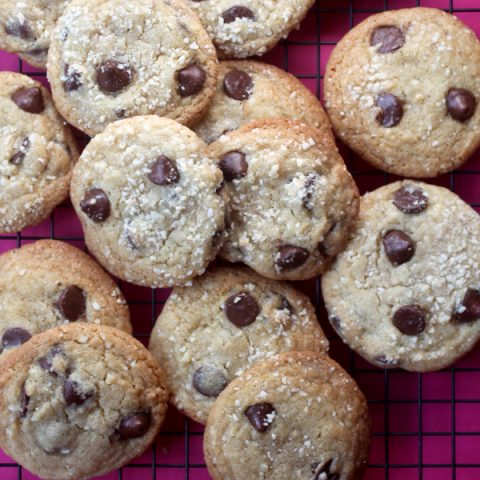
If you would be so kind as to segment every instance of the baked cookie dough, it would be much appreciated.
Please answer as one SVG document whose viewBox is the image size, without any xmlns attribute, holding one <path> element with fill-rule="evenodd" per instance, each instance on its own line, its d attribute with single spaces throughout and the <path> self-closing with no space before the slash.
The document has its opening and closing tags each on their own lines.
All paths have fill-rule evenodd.
<svg viewBox="0 0 480 480">
<path fill-rule="evenodd" d="M 0 446 L 8 455 L 35 475 L 53 480 L 83 480 L 117 469 L 145 451 L 154 440 L 164 419 L 168 398 L 164 373 L 144 346 L 128 334 L 111 327 L 77 323 L 60 327 L 38 334 L 19 348 L 3 356 L 0 365 Z"/>
<path fill-rule="evenodd" d="M 70 0 L 23 0 L 19 1 L 9 0 L 0 0 L 0 49 L 16 53 L 24 60 L 36 67 L 46 69 L 48 51 L 50 44 L 51 33 L 58 19 Z"/>
<path fill-rule="evenodd" d="M 225 238 L 225 203 L 217 191 L 222 183 L 222 172 L 207 155 L 206 146 L 192 131 L 170 119 L 153 116 L 147 116 L 123 120 L 109 125 L 103 133 L 95 137 L 86 148 L 74 170 L 71 189 L 72 202 L 83 226 L 86 242 L 90 251 L 108 271 L 126 281 L 143 286 L 164 287 L 183 284 L 203 272 L 216 255 Z"/>
<path fill-rule="evenodd" d="M 455 17 L 439 10 L 426 8 L 414 8 L 389 11 L 369 17 L 346 35 L 338 44 L 329 59 L 325 79 L 325 103 L 335 130 L 339 137 L 363 158 L 379 169 L 395 174 L 412 177 L 433 177 L 460 167 L 480 145 L 480 109 L 477 104 L 480 100 L 480 43 L 474 32 Z"/>
<path fill-rule="evenodd" d="M 330 122 L 318 99 L 294 76 L 274 66 L 261 62 L 250 60 L 241 61 L 224 61 L 219 63 L 219 73 L 215 96 L 207 112 L 193 130 L 208 143 L 215 141 L 223 134 L 239 128 L 250 121 L 258 119 L 275 118 L 287 118 L 299 121 L 313 127 L 327 131 L 331 130 Z"/>
<path fill-rule="evenodd" d="M 480 219 L 477 213 L 452 192 L 440 187 L 412 181 L 394 183 L 367 194 L 361 200 L 360 215 L 355 235 L 344 252 L 340 254 L 322 280 L 323 293 L 330 320 L 340 337 L 353 349 L 370 362 L 384 368 L 400 367 L 412 371 L 430 371 L 447 367 L 473 348 L 480 336 L 480 273 L 478 267 L 480 260 Z"/>
<path fill-rule="evenodd" d="M 342 250 L 347 241 L 358 211 L 358 191 L 339 154 L 330 131 L 318 130 L 299 123 L 282 119 L 252 122 L 233 132 L 228 133 L 209 146 L 209 152 L 224 172 L 225 183 L 221 193 L 229 204 L 228 238 L 220 253 L 225 259 L 234 262 L 243 262 L 265 277 L 273 279 L 304 280 L 322 273 L 331 259 Z"/>
<path fill-rule="evenodd" d="M 209 472 L 214 480 L 241 480 L 246 479 L 271 480 L 360 480 L 367 466 L 370 438 L 367 403 L 354 381 L 338 364 L 326 356 L 311 352 L 289 352 L 256 364 L 231 383 L 219 396 L 209 416 L 204 439 L 204 451 Z"/>
<path fill-rule="evenodd" d="M 53 240 L 41 240 L 0 255 L 0 354 L 25 343 L 33 335 L 56 326 L 76 321 L 113 326 L 131 334 L 130 317 L 128 307 L 122 294 L 114 282 L 89 256 L 78 249 L 66 243 Z"/>
<path fill-rule="evenodd" d="M 265 279 L 246 268 L 229 268 L 223 267 L 214 269 L 193 281 L 193 286 L 174 289 L 156 323 L 151 336 L 149 348 L 159 363 L 166 370 L 169 386 L 172 396 L 170 400 L 176 407 L 198 422 L 205 424 L 216 397 L 235 378 L 258 361 L 286 351 L 309 351 L 328 352 L 328 343 L 318 323 L 313 306 L 308 298 L 285 283 Z"/>
<path fill-rule="evenodd" d="M 141 115 L 154 114 L 171 118 L 187 125 L 198 119 L 207 107 L 214 93 L 217 79 L 217 60 L 214 47 L 196 15 L 179 0 L 73 0 L 65 10 L 53 33 L 48 62 L 48 77 L 52 87 L 52 94 L 58 109 L 68 121 L 89 135 L 99 134 L 110 123 L 119 119 Z"/>
<path fill-rule="evenodd" d="M 78 151 L 73 135 L 56 110 L 48 90 L 39 83 L 22 74 L 7 72 L 0 72 L 0 134 L 2 140 L 0 144 L 0 233 L 14 233 L 41 222 L 49 216 L 53 209 L 67 197 L 70 181 L 72 168 L 78 157 Z"/>
<path fill-rule="evenodd" d="M 290 32 L 301 22 L 314 2 L 314 0 L 278 0 L 274 2 L 267 0 L 216 0 L 187 0 L 188 5 L 196 11 L 217 48 L 219 58 L 243 58 L 255 55 L 262 55 L 275 46 L 282 38 L 286 38 Z"/>
</svg>

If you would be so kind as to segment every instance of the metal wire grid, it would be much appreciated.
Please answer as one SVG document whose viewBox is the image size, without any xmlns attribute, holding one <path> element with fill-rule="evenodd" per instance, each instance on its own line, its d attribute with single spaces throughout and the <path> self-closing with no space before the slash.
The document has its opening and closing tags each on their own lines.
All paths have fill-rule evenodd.
<svg viewBox="0 0 480 480">
<path fill-rule="evenodd" d="M 480 452 L 474 463 L 456 463 L 456 443 L 458 438 L 469 435 L 480 443 L 480 431 L 456 432 L 456 408 L 462 404 L 478 404 L 480 414 L 480 398 L 456 399 L 456 377 L 458 373 L 480 373 L 480 365 L 472 368 L 454 366 L 442 372 L 449 375 L 450 398 L 436 399 L 424 399 L 424 374 L 404 373 L 416 379 L 417 399 L 391 399 L 391 375 L 400 374 L 399 370 L 382 370 L 366 365 L 350 350 L 342 359 L 335 354 L 341 342 L 326 323 L 319 278 L 312 285 L 317 312 L 329 336 L 334 355 L 357 381 L 361 375 L 372 375 L 372 378 L 381 379 L 380 398 L 368 398 L 373 392 L 365 391 L 370 409 L 375 408 L 383 412 L 383 428 L 373 429 L 374 439 L 383 439 L 383 461 L 370 464 L 365 480 L 427 480 L 426 469 L 444 469 L 451 473 L 451 480 L 480 479 Z M 203 435 L 202 430 L 184 417 L 178 427 L 160 433 L 160 437 L 168 441 L 168 437 L 183 436 L 184 448 L 184 462 L 164 463 L 157 461 L 158 444 L 152 445 L 150 462 L 133 463 L 122 468 L 116 474 L 117 480 L 164 479 L 162 472 L 178 470 L 178 475 L 169 478 L 192 480 L 206 479 L 205 464 L 191 461 L 192 439 Z M 349 28 L 353 27 L 356 14 L 369 15 L 400 6 L 397 2 L 385 0 L 377 1 L 378 8 L 362 8 L 362 4 L 374 4 L 376 0 L 363 2 L 359 0 L 317 0 L 313 10 L 316 28 L 316 37 L 314 41 L 284 40 L 276 51 L 282 53 L 283 68 L 289 72 L 289 46 L 315 46 L 316 65 L 314 74 L 296 74 L 298 78 L 315 82 L 316 95 L 320 98 L 321 84 L 323 77 L 321 70 L 322 46 L 334 46 L 337 42 L 321 40 L 320 31 L 322 14 L 340 14 L 348 16 Z M 424 463 L 423 458 L 423 438 L 427 436 L 448 438 L 451 443 L 451 457 L 449 463 Z M 423 426 L 423 407 L 432 404 L 444 405 L 450 407 L 451 431 L 424 431 Z M 417 407 L 417 432 L 394 431 L 389 427 L 392 416 L 392 405 L 411 405 Z M 395 463 L 390 460 L 391 454 L 390 445 L 397 437 L 414 437 L 418 453 L 416 462 L 404 463 Z M 51 214 L 49 226 L 49 235 L 0 235 L 0 241 L 14 241 L 19 248 L 22 242 L 48 238 L 71 242 L 82 242 L 84 237 L 55 235 L 55 215 Z M 152 290 L 148 294 L 149 299 L 129 300 L 129 306 L 150 307 L 152 327 L 165 301 L 166 291 Z M 385 184 L 391 182 L 391 176 L 378 170 L 364 169 L 356 170 L 354 154 L 346 150 L 345 158 L 350 171 L 358 181 L 364 176 L 376 176 Z M 455 0 L 445 0 L 444 9 L 452 13 L 480 13 L 480 0 L 477 8 L 454 8 Z M 463 175 L 479 175 L 480 170 L 461 170 L 448 175 L 448 183 L 451 190 L 455 192 L 455 177 L 459 172 Z M 18 480 L 25 479 L 26 475 L 22 467 L 13 463 L 0 463 L 0 469 L 16 467 Z M 45 73 L 25 71 L 23 62 L 19 60 L 18 71 L 34 77 L 45 77 Z M 459 476 L 461 469 L 479 469 L 471 476 Z M 145 341 L 150 334 L 135 332 L 135 337 Z M 409 6 L 424 6 L 421 0 L 406 2 Z M 71 209 L 70 203 L 63 203 L 58 209 Z M 120 284 L 123 291 L 128 290 L 128 286 Z M 474 207 L 480 207 L 480 203 L 469 203 Z M 137 469 L 143 473 L 135 474 L 133 469 Z M 89 138 L 82 136 L 86 143 Z M 196 472 L 203 472 L 198 477 Z M 427 478 L 438 478 L 434 475 Z M 3 476 L 0 470 L 0 480 Z"/>
</svg>

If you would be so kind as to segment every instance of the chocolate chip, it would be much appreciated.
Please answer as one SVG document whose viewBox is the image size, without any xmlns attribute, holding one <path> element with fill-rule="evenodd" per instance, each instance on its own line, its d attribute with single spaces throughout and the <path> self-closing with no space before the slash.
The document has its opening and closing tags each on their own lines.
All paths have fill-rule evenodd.
<svg viewBox="0 0 480 480">
<path fill-rule="evenodd" d="M 97 82 L 101 90 L 107 93 L 115 93 L 125 89 L 131 83 L 133 76 L 133 69 L 127 64 L 111 59 L 106 61 L 97 67 L 96 66 Z"/>
<path fill-rule="evenodd" d="M 291 270 L 299 267 L 304 264 L 309 256 L 309 252 L 304 248 L 294 245 L 286 244 L 280 246 L 275 256 L 275 264 L 279 270 Z"/>
<path fill-rule="evenodd" d="M 392 321 L 395 327 L 401 332 L 406 335 L 413 336 L 417 335 L 424 331 L 425 327 L 425 315 L 423 309 L 418 305 L 412 304 L 410 305 L 406 305 L 401 307 L 395 311 Z"/>
<path fill-rule="evenodd" d="M 58 355 L 64 352 L 62 344 L 56 344 L 49 350 L 48 354 L 38 359 L 38 363 L 40 367 L 50 373 L 55 373 L 53 366 L 53 359 Z"/>
<path fill-rule="evenodd" d="M 21 389 L 20 398 L 20 417 L 23 418 L 25 417 L 28 411 L 28 406 L 30 401 L 30 397 L 26 394 L 25 388 L 25 384 L 23 384 Z"/>
<path fill-rule="evenodd" d="M 254 323 L 260 311 L 260 307 L 254 297 L 245 292 L 239 292 L 229 297 L 224 304 L 225 315 L 229 321 L 238 327 L 244 327 Z"/>
<path fill-rule="evenodd" d="M 5 349 L 17 347 L 28 341 L 31 337 L 31 334 L 26 330 L 22 328 L 18 327 L 14 327 L 6 330 L 3 334 L 1 342 L 2 348 Z"/>
<path fill-rule="evenodd" d="M 222 16 L 224 23 L 231 23 L 238 19 L 244 18 L 246 19 L 255 20 L 255 16 L 253 12 L 248 8 L 244 6 L 233 6 L 225 11 Z"/>
<path fill-rule="evenodd" d="M 129 439 L 136 438 L 142 436 L 147 432 L 150 427 L 151 423 L 151 417 L 149 413 L 145 412 L 140 412 L 129 416 L 123 419 L 120 424 L 119 429 L 119 434 L 122 439 Z"/>
<path fill-rule="evenodd" d="M 258 432 L 262 433 L 266 432 L 270 425 L 273 421 L 275 417 L 276 413 L 275 409 L 271 404 L 267 403 L 261 403 L 250 406 L 246 409 L 245 413 L 250 423 Z"/>
<path fill-rule="evenodd" d="M 84 291 L 80 288 L 74 285 L 72 285 L 67 287 L 62 291 L 56 304 L 56 306 L 67 320 L 71 321 L 75 321 L 85 314 L 86 308 L 86 296 Z"/>
<path fill-rule="evenodd" d="M 402 31 L 398 27 L 392 26 L 382 26 L 376 28 L 373 32 L 371 36 L 370 41 L 371 46 L 380 45 L 377 51 L 382 54 L 389 53 L 393 52 L 401 48 L 405 43 L 405 37 Z"/>
<path fill-rule="evenodd" d="M 226 95 L 231 98 L 235 100 L 241 101 L 245 100 L 249 98 L 252 92 L 253 88 L 253 80 L 251 76 L 247 73 L 238 69 L 234 69 L 226 74 L 224 78 L 223 85 L 223 89 Z"/>
<path fill-rule="evenodd" d="M 415 252 L 415 243 L 407 234 L 400 230 L 390 230 L 383 236 L 383 245 L 387 256 L 389 260 L 394 266 L 398 266 L 409 261 L 413 256 Z"/>
<path fill-rule="evenodd" d="M 186 97 L 191 96 L 201 91 L 205 82 L 206 78 L 206 74 L 203 68 L 196 64 L 193 64 L 177 72 L 177 79 L 179 86 L 179 93 L 181 97 Z"/>
<path fill-rule="evenodd" d="M 314 192 L 315 185 L 318 177 L 318 175 L 314 173 L 310 173 L 307 177 L 304 187 L 302 195 L 302 202 L 304 207 L 308 210 L 312 210 L 314 205 L 313 204 L 312 199 Z"/>
<path fill-rule="evenodd" d="M 74 404 L 78 406 L 81 405 L 90 398 L 93 396 L 92 392 L 84 392 L 82 389 L 82 385 L 77 382 L 69 379 L 64 382 L 63 388 L 63 394 L 67 407 Z"/>
<path fill-rule="evenodd" d="M 196 370 L 194 373 L 192 382 L 195 389 L 200 393 L 208 397 L 217 397 L 225 388 L 228 384 L 228 380 L 222 370 L 212 365 L 204 365 Z"/>
<path fill-rule="evenodd" d="M 107 195 L 102 189 L 96 188 L 91 188 L 86 192 L 85 197 L 81 200 L 80 205 L 81 210 L 93 221 L 97 223 L 103 222 L 110 216 L 111 206 Z"/>
<path fill-rule="evenodd" d="M 393 203 L 398 209 L 407 214 L 414 214 L 419 213 L 426 209 L 428 205 L 428 196 L 422 189 L 411 185 L 403 186 L 395 192 L 393 198 Z"/>
<path fill-rule="evenodd" d="M 29 113 L 38 114 L 44 112 L 45 106 L 43 96 L 40 87 L 31 87 L 29 88 L 23 88 L 12 94 L 11 98 L 14 103 L 22 110 Z"/>
<path fill-rule="evenodd" d="M 448 112 L 452 118 L 461 122 L 465 122 L 471 118 L 474 114 L 476 109 L 476 100 L 473 94 L 469 90 L 461 88 L 450 88 L 446 97 L 446 103 Z"/>
<path fill-rule="evenodd" d="M 35 40 L 35 36 L 30 26 L 25 20 L 21 22 L 18 18 L 10 18 L 7 22 L 4 28 L 6 33 L 13 36 L 21 38 L 25 40 Z"/>
<path fill-rule="evenodd" d="M 244 153 L 237 151 L 230 151 L 223 156 L 220 161 L 219 166 L 223 173 L 224 177 L 226 181 L 231 181 L 237 179 L 244 178 L 247 174 L 248 168 L 248 164 L 246 160 L 246 156 Z"/>
<path fill-rule="evenodd" d="M 160 155 L 152 165 L 149 172 L 148 177 L 151 182 L 157 185 L 165 186 L 166 185 L 176 184 L 180 179 L 180 174 L 174 162 L 174 161 L 163 155 Z"/>
<path fill-rule="evenodd" d="M 67 64 L 64 67 L 63 87 L 66 92 L 74 91 L 78 89 L 82 86 L 81 76 L 79 72 L 74 69 Z"/>
<path fill-rule="evenodd" d="M 401 102 L 395 95 L 388 93 L 381 93 L 377 98 L 376 105 L 382 110 L 378 113 L 376 118 L 379 124 L 386 128 L 391 128 L 399 124 L 403 116 L 403 107 Z"/>
<path fill-rule="evenodd" d="M 392 359 L 388 359 L 384 354 L 374 357 L 373 362 L 382 367 L 395 367 L 399 365 L 398 361 Z"/>
<path fill-rule="evenodd" d="M 454 313 L 454 319 L 459 322 L 470 322 L 475 320 L 480 319 L 480 291 L 473 289 L 468 289 L 463 299 L 461 304 L 457 308 Z"/>
<path fill-rule="evenodd" d="M 31 145 L 29 138 L 27 136 L 22 142 L 20 146 L 18 151 L 10 158 L 9 163 L 10 163 L 17 166 L 21 164 L 24 160 L 26 156 L 26 154 Z"/>
</svg>

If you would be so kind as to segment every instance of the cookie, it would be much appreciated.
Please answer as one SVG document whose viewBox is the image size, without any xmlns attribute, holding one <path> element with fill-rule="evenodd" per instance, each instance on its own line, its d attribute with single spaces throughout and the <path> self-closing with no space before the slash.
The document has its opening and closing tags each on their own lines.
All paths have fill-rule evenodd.
<svg viewBox="0 0 480 480">
<path fill-rule="evenodd" d="M 402 181 L 380 188 L 364 196 L 361 201 L 360 215 L 355 235 L 344 252 L 340 254 L 322 280 L 322 288 L 331 323 L 343 340 L 368 361 L 384 368 L 400 367 L 412 371 L 428 371 L 441 369 L 451 364 L 471 349 L 480 337 L 480 273 L 477 268 L 480 261 L 480 219 L 477 213 L 452 192 L 443 188 L 418 182 Z"/>
<path fill-rule="evenodd" d="M 51 33 L 58 19 L 70 0 L 24 0 L 20 1 L 0 0 L 0 49 L 18 54 L 24 60 L 36 67 L 46 69 L 48 51 L 50 44 Z"/>
<path fill-rule="evenodd" d="M 268 0 L 242 0 L 239 6 L 235 0 L 187 0 L 187 4 L 196 11 L 217 48 L 219 58 L 243 58 L 256 55 L 262 55 L 274 47 L 282 38 L 286 38 L 292 29 L 298 26 L 314 3 L 314 0 L 279 0 L 275 2 Z"/>
<path fill-rule="evenodd" d="M 68 244 L 53 240 L 41 240 L 0 255 L 0 354 L 18 346 L 36 334 L 48 329 L 71 322 L 84 322 L 109 325 L 131 334 L 130 317 L 128 307 L 122 294 L 111 278 L 87 255 L 80 250 Z"/>
<path fill-rule="evenodd" d="M 141 115 L 154 114 L 171 118 L 187 125 L 198 119 L 207 107 L 215 91 L 217 75 L 217 60 L 214 47 L 196 15 L 179 0 L 74 0 L 66 8 L 53 33 L 48 62 L 48 77 L 52 87 L 52 94 L 58 109 L 68 121 L 89 135 L 99 134 L 110 123 L 119 119 Z"/>
<path fill-rule="evenodd" d="M 225 205 L 220 195 L 216 193 L 222 181 L 222 172 L 206 154 L 206 145 L 192 131 L 172 120 L 155 116 L 147 116 L 123 120 L 109 125 L 105 132 L 95 137 L 84 151 L 74 170 L 71 189 L 72 203 L 82 223 L 88 248 L 108 271 L 124 280 L 138 285 L 164 287 L 182 284 L 201 274 L 216 255 L 224 240 Z"/>
<path fill-rule="evenodd" d="M 63 326 L 38 334 L 19 348 L 6 354 L 0 363 L 0 446 L 8 455 L 35 475 L 53 480 L 80 480 L 103 474 L 120 467 L 145 451 L 154 440 L 164 419 L 168 395 L 165 385 L 165 374 L 142 344 L 126 333 L 111 327 L 80 323 Z"/>
<path fill-rule="evenodd" d="M 294 350 L 328 352 L 328 343 L 318 323 L 313 306 L 307 297 L 286 284 L 265 279 L 246 268 L 222 268 L 213 269 L 193 282 L 193 286 L 174 289 L 156 323 L 151 335 L 149 348 L 159 363 L 166 371 L 173 405 L 198 422 L 205 423 L 216 397 L 231 381 L 256 362 L 282 352 Z"/>
<path fill-rule="evenodd" d="M 7 72 L 0 72 L 0 129 L 2 140 L 0 148 L 0 233 L 13 233 L 41 222 L 48 217 L 55 207 L 67 197 L 72 169 L 78 157 L 78 151 L 73 135 L 55 109 L 49 91 L 39 83 L 24 75 Z"/>
<path fill-rule="evenodd" d="M 335 362 L 326 356 L 311 352 L 289 352 L 257 364 L 231 383 L 219 396 L 209 416 L 204 439 L 204 453 L 209 472 L 214 480 L 268 479 L 283 480 L 360 480 L 367 465 L 370 437 L 367 405 L 364 397 L 351 377 Z"/>
<path fill-rule="evenodd" d="M 265 277 L 273 279 L 305 280 L 322 273 L 333 256 L 343 249 L 358 211 L 358 189 L 347 171 L 330 132 L 318 130 L 296 122 L 279 119 L 252 122 L 233 132 L 228 133 L 209 146 L 209 152 L 224 172 L 225 184 L 221 193 L 229 203 L 228 238 L 220 253 L 225 259 L 234 262 L 243 262 Z"/>
<path fill-rule="evenodd" d="M 375 167 L 394 174 L 413 177 L 432 177 L 455 169 L 462 165 L 480 144 L 480 108 L 476 108 L 480 98 L 480 43 L 474 33 L 454 16 L 436 9 L 413 8 L 389 11 L 369 17 L 348 33 L 338 44 L 329 59 L 325 79 L 325 101 L 334 128 L 340 139 Z"/>
<path fill-rule="evenodd" d="M 208 143 L 215 141 L 223 134 L 236 129 L 253 120 L 271 118 L 289 118 L 323 130 L 330 131 L 331 126 L 326 114 L 317 98 L 294 76 L 276 67 L 261 62 L 250 60 L 241 61 L 225 61 L 219 63 L 219 75 L 215 95 L 207 112 L 199 123 L 194 127 L 194 131 Z"/>
</svg>

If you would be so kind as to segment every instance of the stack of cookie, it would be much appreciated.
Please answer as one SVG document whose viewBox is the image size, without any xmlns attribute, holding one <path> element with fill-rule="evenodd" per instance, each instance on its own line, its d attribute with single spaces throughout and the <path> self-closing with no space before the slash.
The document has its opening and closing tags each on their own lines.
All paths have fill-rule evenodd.
<svg viewBox="0 0 480 480">
<path fill-rule="evenodd" d="M 350 346 L 375 365 L 422 371 L 443 368 L 473 347 L 480 335 L 479 217 L 466 204 L 445 189 L 408 180 L 360 197 L 336 146 L 333 131 L 369 162 L 389 172 L 416 177 L 433 176 L 460 166 L 480 143 L 477 97 L 480 93 L 480 44 L 472 32 L 456 19 L 436 10 L 420 8 L 372 16 L 353 30 L 338 44 L 329 61 L 325 83 L 329 119 L 316 98 L 296 79 L 274 67 L 252 60 L 219 60 L 265 53 L 303 17 L 313 1 L 248 1 L 238 5 L 221 0 L 76 0 L 52 2 L 43 10 L 37 4 L 0 2 L 1 46 L 46 69 L 53 94 L 27 77 L 11 73 L 0 74 L 1 125 L 3 140 L 0 177 L 0 232 L 15 232 L 44 220 L 68 194 L 80 219 L 89 250 L 107 271 L 126 282 L 149 287 L 175 287 L 151 335 L 150 352 L 133 339 L 125 300 L 109 276 L 89 256 L 57 241 L 40 242 L 0 256 L 1 349 L 0 354 L 0 407 L 3 412 L 0 445 L 17 461 L 45 479 L 82 479 L 117 468 L 145 450 L 154 439 L 165 416 L 167 400 L 195 421 L 206 424 L 205 457 L 214 480 L 253 478 L 336 480 L 359 480 L 368 463 L 369 429 L 366 401 L 352 379 L 328 355 L 328 345 L 309 299 L 281 280 L 307 280 L 323 274 L 322 287 L 332 326 Z M 94 137 L 79 157 L 73 135 L 60 114 L 73 126 Z M 217 256 L 239 266 L 207 268 Z"/>
</svg>

